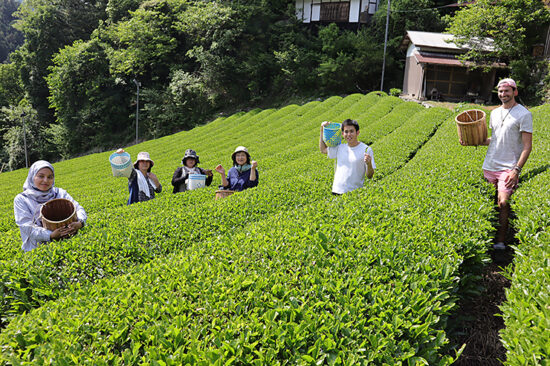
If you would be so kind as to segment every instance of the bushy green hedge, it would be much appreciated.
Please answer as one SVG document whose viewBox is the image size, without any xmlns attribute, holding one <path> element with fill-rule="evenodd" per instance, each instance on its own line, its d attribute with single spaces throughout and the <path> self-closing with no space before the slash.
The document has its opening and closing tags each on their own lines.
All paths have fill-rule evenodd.
<svg viewBox="0 0 550 366">
<path fill-rule="evenodd" d="M 328 186 L 317 184 L 321 181 L 329 182 L 331 178 L 330 164 L 324 164 L 326 169 L 315 169 L 320 157 L 316 145 L 319 121 L 336 117 L 352 105 L 349 101 L 368 100 L 375 110 L 379 97 L 353 95 L 344 99 L 337 97 L 331 98 L 322 103 L 314 102 L 301 107 L 290 106 L 273 113 L 248 112 L 237 117 L 216 121 L 208 126 L 214 132 L 203 134 L 199 128 L 197 141 L 205 142 L 192 145 L 199 153 L 204 166 L 225 155 L 226 167 L 231 153 L 236 145 L 244 143 L 251 149 L 252 156 L 260 161 L 262 185 L 271 192 L 271 196 L 253 190 L 255 205 L 249 205 L 250 198 L 237 195 L 227 208 L 219 209 L 225 203 L 212 201 L 213 188 L 183 195 L 161 194 L 158 199 L 146 205 L 134 205 L 128 208 L 131 216 L 120 214 L 127 197 L 126 180 L 111 178 L 107 165 L 104 176 L 91 182 L 91 192 L 88 185 L 67 189 L 91 214 L 89 227 L 73 239 L 48 245 L 24 256 L 18 251 L 14 260 L 0 262 L 3 321 L 13 312 L 18 313 L 39 305 L 47 300 L 53 299 L 72 286 L 105 277 L 125 273 L 135 264 L 146 262 L 157 256 L 186 248 L 186 242 L 206 239 L 229 232 L 268 214 L 303 205 L 324 196 Z M 181 146 L 181 138 L 179 134 L 169 138 L 158 139 L 157 144 L 145 143 L 138 149 L 150 151 L 156 163 L 155 170 L 169 193 L 169 180 L 185 148 Z M 56 180 L 58 186 L 67 187 L 64 182 L 79 183 L 82 178 L 77 172 L 88 175 L 94 171 L 82 167 L 61 175 L 64 167 L 56 168 L 61 177 Z M 9 245 L 4 252 L 13 253 L 20 244 L 18 230 L 14 228 L 11 232 Z M 303 164 L 307 171 L 298 184 L 290 188 L 286 182 L 295 179 L 298 164 Z M 281 138 L 295 142 L 291 148 L 281 151 Z M 173 211 L 170 215 L 151 218 L 151 205 L 155 212 Z M 302 130 L 307 125 L 307 139 L 295 133 L 295 129 Z M 107 154 L 98 154 L 95 165 L 107 160 Z M 117 183 L 118 189 L 100 190 L 100 184 L 107 186 Z M 89 205 L 81 196 L 89 193 L 94 205 Z M 218 124 L 229 121 L 229 128 L 221 132 Z M 217 138 L 221 141 L 213 147 L 206 145 Z M 313 157 L 315 163 L 306 164 L 307 157 Z M 294 162 L 295 169 L 286 169 L 289 162 Z M 254 145 L 261 146 L 265 146 L 261 151 L 254 151 Z M 277 205 L 273 205 L 273 198 L 282 197 Z M 83 165 L 76 159 L 73 167 Z M 162 154 L 150 148 L 162 149 Z M 265 118 L 256 118 L 264 113 Z M 200 231 L 195 226 L 195 222 L 200 226 Z"/>
<path fill-rule="evenodd" d="M 260 186 L 219 201 L 213 201 L 214 187 L 176 195 L 162 194 L 152 201 L 125 207 L 125 180 L 112 179 L 106 166 L 101 182 L 113 191 L 77 189 L 75 181 L 65 180 L 62 167 L 57 166 L 59 178 L 78 201 L 84 193 L 113 205 L 102 211 L 98 206 L 90 211 L 90 222 L 85 230 L 69 240 L 49 244 L 27 254 L 3 261 L 0 267 L 5 327 L 0 336 L 3 363 L 47 362 L 75 364 L 193 363 L 204 364 L 311 364 L 315 363 L 450 364 L 445 324 L 463 287 L 474 279 L 464 275 L 464 264 L 483 260 L 491 231 L 492 203 L 478 169 L 483 150 L 469 150 L 458 145 L 452 114 L 444 109 L 398 108 L 404 103 L 390 97 L 352 96 L 284 108 L 285 113 L 256 111 L 220 120 L 192 131 L 152 141 L 132 149 L 151 151 L 157 173 L 165 183 L 187 147 L 197 148 L 203 167 L 210 167 L 222 159 L 227 168 L 230 154 L 237 144 L 245 144 L 260 165 Z M 361 124 L 364 135 L 380 136 L 373 143 L 378 168 L 374 180 L 367 182 L 366 187 L 340 197 L 331 196 L 332 162 L 318 152 L 317 145 L 320 121 L 359 117 L 362 113 L 392 120 L 393 129 L 374 122 Z M 67 171 L 89 158 L 97 165 L 106 163 L 107 154 L 64 162 Z M 12 317 L 6 311 L 30 312 Z"/>
<path fill-rule="evenodd" d="M 550 104 L 532 109 L 534 118 L 533 151 L 525 167 L 518 191 L 512 197 L 512 207 L 517 216 L 514 225 L 517 231 L 518 245 L 514 247 L 515 251 L 514 266 L 507 272 L 512 282 L 511 288 L 506 291 L 506 302 L 501 306 L 506 327 L 500 332 L 507 351 L 506 365 L 545 365 L 550 357 L 550 233 L 548 229 L 550 225 L 550 146 L 549 142 L 550 134 Z"/>
</svg>

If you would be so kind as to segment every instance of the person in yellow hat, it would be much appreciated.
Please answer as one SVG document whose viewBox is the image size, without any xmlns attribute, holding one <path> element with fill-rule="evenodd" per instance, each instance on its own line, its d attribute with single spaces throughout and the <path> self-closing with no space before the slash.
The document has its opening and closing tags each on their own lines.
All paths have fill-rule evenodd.
<svg viewBox="0 0 550 366">
<path fill-rule="evenodd" d="M 150 157 L 149 152 L 139 152 L 134 164 L 134 168 L 128 178 L 128 184 L 130 196 L 129 195 L 128 205 L 149 200 L 155 198 L 155 193 L 160 193 L 162 190 L 162 186 L 155 174 L 151 172 L 151 168 L 154 166 L 154 162 Z M 124 153 L 124 149 L 118 149 L 116 153 Z"/>
<path fill-rule="evenodd" d="M 235 150 L 231 157 L 233 162 L 233 167 L 228 172 L 226 177 L 225 170 L 221 164 L 214 169 L 221 174 L 222 188 L 234 191 L 241 191 L 248 188 L 256 187 L 258 184 L 259 175 L 257 169 L 258 165 L 256 161 L 251 160 L 250 155 L 246 147 L 242 146 L 238 146 Z"/>
</svg>

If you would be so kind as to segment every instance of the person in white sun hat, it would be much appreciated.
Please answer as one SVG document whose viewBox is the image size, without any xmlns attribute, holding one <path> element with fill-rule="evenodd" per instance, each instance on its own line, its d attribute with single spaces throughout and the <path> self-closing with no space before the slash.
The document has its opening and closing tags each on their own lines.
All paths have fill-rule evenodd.
<svg viewBox="0 0 550 366">
<path fill-rule="evenodd" d="M 233 153 L 231 157 L 233 162 L 233 167 L 228 172 L 226 178 L 225 170 L 221 164 L 214 169 L 221 174 L 221 182 L 222 180 L 221 188 L 236 191 L 241 191 L 248 188 L 256 187 L 258 184 L 259 175 L 257 169 L 256 169 L 258 165 L 256 161 L 251 160 L 250 155 L 246 147 L 242 146 L 238 146 Z"/>
<path fill-rule="evenodd" d="M 154 165 L 154 161 L 150 157 L 149 152 L 139 152 L 134 164 L 134 168 L 128 178 L 128 184 L 130 196 L 127 204 L 129 205 L 134 203 L 147 201 L 155 198 L 155 193 L 159 193 L 162 191 L 162 187 L 156 175 L 150 171 Z M 118 149 L 116 153 L 124 153 L 124 149 Z"/>
<path fill-rule="evenodd" d="M 531 112 L 517 102 L 515 98 L 518 94 L 516 82 L 512 79 L 508 78 L 500 80 L 497 86 L 498 96 L 502 105 L 491 112 L 490 119 L 491 137 L 487 138 L 483 145 L 489 145 L 483 165 L 484 178 L 490 183 L 494 184 L 497 190 L 497 195 L 496 199 L 499 213 L 499 225 L 495 239 L 494 250 L 506 250 L 505 240 L 508 231 L 510 208 L 509 199 L 517 186 L 522 169 L 528 159 L 532 149 L 533 118 Z"/>
</svg>

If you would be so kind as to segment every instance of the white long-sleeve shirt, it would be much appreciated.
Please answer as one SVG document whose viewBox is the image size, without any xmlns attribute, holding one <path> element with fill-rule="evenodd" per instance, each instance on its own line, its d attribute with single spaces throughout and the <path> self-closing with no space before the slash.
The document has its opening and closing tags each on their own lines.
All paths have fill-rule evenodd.
<svg viewBox="0 0 550 366">
<path fill-rule="evenodd" d="M 40 211 L 42 204 L 31 198 L 27 197 L 22 194 L 18 194 L 14 200 L 14 214 L 16 223 L 19 227 L 22 240 L 22 250 L 29 251 L 38 247 L 38 243 L 43 242 L 49 242 L 52 231 L 42 227 L 40 215 Z M 85 223 L 87 216 L 85 211 L 78 202 L 73 199 L 64 189 L 57 188 L 57 195 L 53 198 L 62 198 L 70 200 L 75 206 L 77 213 L 77 219 Z"/>
</svg>

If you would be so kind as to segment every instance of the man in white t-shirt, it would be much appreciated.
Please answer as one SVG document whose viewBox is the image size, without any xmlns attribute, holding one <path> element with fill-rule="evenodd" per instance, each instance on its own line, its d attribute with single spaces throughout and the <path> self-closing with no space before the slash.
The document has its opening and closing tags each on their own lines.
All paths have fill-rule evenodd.
<svg viewBox="0 0 550 366">
<path fill-rule="evenodd" d="M 498 250 L 506 249 L 505 242 L 508 229 L 510 208 L 509 200 L 518 183 L 520 173 L 530 154 L 532 149 L 533 118 L 531 113 L 514 99 L 518 94 L 517 86 L 514 80 L 508 78 L 500 81 L 497 86 L 498 96 L 502 103 L 501 106 L 492 111 L 490 118 L 490 127 L 492 131 L 492 136 L 486 140 L 484 144 L 489 146 L 483 165 L 484 177 L 497 188 L 498 193 L 497 198 L 499 213 L 499 226 L 493 247 Z"/>
<path fill-rule="evenodd" d="M 343 143 L 335 147 L 328 147 L 323 140 L 323 127 L 330 123 L 326 121 L 321 124 L 321 134 L 319 142 L 320 153 L 327 154 L 329 159 L 336 159 L 336 165 L 332 193 L 338 195 L 363 187 L 365 176 L 370 179 L 373 177 L 376 166 L 374 160 L 373 150 L 363 142 L 358 142 L 359 126 L 356 120 L 346 119 L 342 124 L 342 129 L 343 137 L 347 144 Z"/>
</svg>

